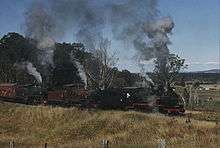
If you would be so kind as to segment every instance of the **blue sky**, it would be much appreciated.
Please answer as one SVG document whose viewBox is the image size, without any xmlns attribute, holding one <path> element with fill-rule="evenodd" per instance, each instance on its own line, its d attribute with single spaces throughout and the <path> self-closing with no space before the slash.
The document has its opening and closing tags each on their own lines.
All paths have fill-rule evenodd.
<svg viewBox="0 0 220 148">
<path fill-rule="evenodd" d="M 178 54 L 182 57 L 186 58 L 188 63 L 190 64 L 189 70 L 200 70 L 214 68 L 219 68 L 219 53 L 220 31 L 220 0 L 161 0 L 159 8 L 162 14 L 169 15 L 173 18 L 175 23 L 175 27 L 173 33 L 171 37 L 172 44 L 170 47 L 171 51 L 173 51 Z"/>
<path fill-rule="evenodd" d="M 158 0 L 158 8 L 162 16 L 171 16 L 175 23 L 175 27 L 173 33 L 170 37 L 172 43 L 169 47 L 171 51 L 177 54 L 186 59 L 186 63 L 189 64 L 189 71 L 194 71 L 210 69 L 215 68 L 219 68 L 219 59 L 220 25 L 220 0 Z M 2 36 L 8 32 L 17 32 L 23 34 L 24 13 L 26 9 L 34 0 L 0 0 L 0 36 Z M 119 56 L 120 60 L 118 66 L 121 69 L 128 69 L 137 72 L 138 70 L 137 64 L 134 61 L 134 53 L 127 54 L 127 52 L 120 50 Z M 69 34 L 65 36 L 64 41 L 72 41 L 74 36 Z M 115 43 L 112 48 L 124 48 L 119 45 Z M 147 69 L 152 69 L 151 62 L 149 62 L 149 68 Z"/>
</svg>

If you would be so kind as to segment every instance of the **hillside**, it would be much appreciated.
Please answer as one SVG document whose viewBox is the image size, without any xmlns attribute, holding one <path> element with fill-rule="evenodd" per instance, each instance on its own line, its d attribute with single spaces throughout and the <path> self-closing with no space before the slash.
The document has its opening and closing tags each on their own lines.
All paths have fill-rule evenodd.
<svg viewBox="0 0 220 148">
<path fill-rule="evenodd" d="M 13 140 L 17 143 L 22 143 L 22 147 L 37 147 L 42 146 L 46 141 L 50 146 L 57 147 L 99 147 L 101 139 L 108 139 L 114 147 L 124 146 L 128 144 L 142 147 L 146 146 L 150 147 L 154 147 L 158 139 L 163 138 L 165 139 L 170 147 L 195 147 L 202 146 L 217 147 L 220 137 L 219 133 L 216 132 L 220 130 L 219 124 L 218 126 L 213 122 L 194 120 L 193 119 L 191 124 L 185 124 L 186 117 L 169 117 L 158 114 L 148 114 L 131 111 L 127 112 L 121 111 L 91 111 L 79 110 L 75 108 L 63 109 L 65 108 L 40 107 L 34 107 L 0 102 L 0 145 L 8 144 L 8 142 Z M 216 114 L 215 116 L 220 116 Z M 200 115 L 200 120 L 202 120 Z"/>
<path fill-rule="evenodd" d="M 212 69 L 208 70 L 202 71 L 192 72 L 195 73 L 220 73 L 220 69 Z"/>
</svg>

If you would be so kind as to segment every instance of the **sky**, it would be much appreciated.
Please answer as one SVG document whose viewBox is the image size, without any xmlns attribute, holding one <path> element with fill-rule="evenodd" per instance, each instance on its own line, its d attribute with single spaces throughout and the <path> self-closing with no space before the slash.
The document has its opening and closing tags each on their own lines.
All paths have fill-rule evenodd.
<svg viewBox="0 0 220 148">
<path fill-rule="evenodd" d="M 220 62 L 219 58 L 220 38 L 220 0 L 158 0 L 158 8 L 160 12 L 161 16 L 170 16 L 174 20 L 175 26 L 170 37 L 172 44 L 168 46 L 172 53 L 178 54 L 182 58 L 186 59 L 186 62 L 189 66 L 187 71 L 197 71 L 210 69 L 219 68 Z M 0 0 L 0 37 L 1 37 L 9 32 L 16 32 L 24 34 L 24 14 L 26 10 L 34 0 Z M 135 53 L 131 51 L 129 53 L 125 50 L 119 50 L 118 55 L 119 60 L 117 65 L 119 69 L 127 69 L 133 72 L 138 72 L 139 68 L 135 60 Z M 65 35 L 62 41 L 70 42 L 74 42 L 74 38 L 72 33 L 70 33 Z M 115 49 L 126 48 L 116 42 L 112 43 L 112 48 Z M 145 63 L 148 71 L 153 70 L 152 61 L 150 61 Z"/>
</svg>

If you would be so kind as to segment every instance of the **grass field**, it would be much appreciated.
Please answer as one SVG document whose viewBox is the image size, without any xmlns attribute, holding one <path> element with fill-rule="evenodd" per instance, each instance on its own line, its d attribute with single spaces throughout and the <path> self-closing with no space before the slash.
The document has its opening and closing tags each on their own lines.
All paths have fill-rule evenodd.
<svg viewBox="0 0 220 148">
<path fill-rule="evenodd" d="M 211 97 L 214 101 L 220 101 L 220 89 L 215 89 L 217 90 L 197 90 L 198 95 L 198 99 L 199 98 L 202 100 L 207 99 Z M 180 86 L 175 86 L 176 92 L 181 95 L 183 93 L 184 89 L 184 87 Z M 187 89 L 188 92 L 190 92 L 189 87 Z M 219 85 L 218 87 L 220 87 Z"/>
<path fill-rule="evenodd" d="M 198 98 L 199 102 L 198 106 L 196 105 L 193 106 L 194 109 L 203 110 L 210 110 L 220 112 L 220 88 L 219 90 L 220 85 L 219 84 L 215 84 L 215 86 L 219 89 L 214 90 L 210 89 L 211 90 L 197 90 Z M 182 96 L 182 95 L 184 91 L 184 87 L 179 86 L 175 86 L 175 89 L 176 93 L 177 93 Z M 210 98 L 214 99 L 211 101 L 206 101 Z M 192 96 L 194 96 L 194 93 L 192 93 Z M 189 88 L 187 90 L 189 93 Z"/>
<path fill-rule="evenodd" d="M 110 147 L 156 147 L 158 139 L 165 139 L 168 146 L 173 148 L 180 147 L 194 148 L 195 147 L 211 147 L 216 148 L 220 146 L 220 125 L 215 123 L 214 120 L 208 120 L 210 115 L 214 119 L 220 119 L 220 112 L 212 113 L 191 112 L 192 116 L 192 122 L 188 124 L 185 122 L 187 117 L 170 117 L 159 114 L 150 114 L 131 111 L 123 112 L 125 111 L 100 111 L 102 110 L 91 111 L 79 110 L 75 108 L 70 108 L 66 109 L 58 107 L 54 108 L 50 107 L 34 106 L 36 107 L 0 102 L 0 145 L 3 147 L 7 145 L 9 141 L 15 141 L 18 148 L 20 142 L 20 147 L 41 147 L 46 141 L 50 147 L 77 147 L 81 148 L 92 147 L 100 147 L 100 142 L 102 139 L 106 139 L 110 141 Z"/>
</svg>

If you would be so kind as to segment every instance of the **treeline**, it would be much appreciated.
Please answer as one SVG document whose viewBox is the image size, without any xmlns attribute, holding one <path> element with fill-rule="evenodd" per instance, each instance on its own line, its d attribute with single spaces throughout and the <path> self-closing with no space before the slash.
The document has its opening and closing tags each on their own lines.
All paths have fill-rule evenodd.
<svg viewBox="0 0 220 148">
<path fill-rule="evenodd" d="M 201 83 L 220 83 L 220 73 L 180 73 L 177 78 L 177 80 L 188 81 L 188 82 L 191 81 L 195 81 L 195 80 L 200 82 Z"/>
<path fill-rule="evenodd" d="M 185 85 L 185 82 L 190 82 L 188 83 L 193 82 L 191 83 L 196 82 L 197 82 L 205 84 L 213 84 L 220 83 L 220 73 L 196 73 L 190 72 L 192 73 L 188 72 L 190 73 L 179 73 L 174 80 L 175 84 L 181 85 Z M 152 73 L 148 73 L 149 77 L 153 79 L 153 75 L 155 74 Z"/>
<path fill-rule="evenodd" d="M 21 63 L 27 61 L 31 62 L 36 68 L 39 73 L 43 74 L 43 68 L 37 56 L 40 51 L 35 40 L 28 38 L 24 37 L 17 33 L 9 33 L 3 36 L 0 40 L 0 83 L 14 83 L 25 84 L 36 83 L 35 78 L 31 75 L 24 69 L 19 69 L 14 66 L 18 63 Z M 83 83 L 79 75 L 78 70 L 76 66 L 71 60 L 70 54 L 71 52 L 78 62 L 79 62 L 83 65 L 85 60 L 94 60 L 93 54 L 89 52 L 85 49 L 84 45 L 80 43 L 55 43 L 53 60 L 55 65 L 49 70 L 48 69 L 47 77 L 49 77 L 49 83 L 46 83 L 47 87 L 54 88 L 61 87 L 65 84 L 76 83 Z M 137 74 L 132 73 L 127 70 L 120 71 L 116 68 L 114 68 L 115 74 L 112 84 L 112 87 L 117 87 L 134 86 L 137 81 L 141 81 L 141 77 Z M 42 75 L 44 80 L 45 75 Z M 89 80 L 88 79 L 88 83 L 91 84 Z"/>
</svg>

